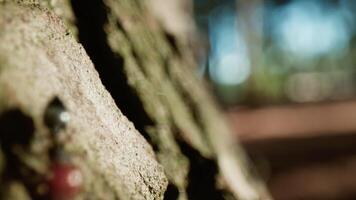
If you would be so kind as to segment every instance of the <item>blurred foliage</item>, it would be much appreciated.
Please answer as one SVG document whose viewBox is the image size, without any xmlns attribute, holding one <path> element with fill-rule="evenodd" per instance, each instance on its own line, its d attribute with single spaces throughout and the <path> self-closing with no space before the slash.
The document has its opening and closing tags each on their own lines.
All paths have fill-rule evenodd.
<svg viewBox="0 0 356 200">
<path fill-rule="evenodd" d="M 356 58 L 352 55 L 356 54 L 356 39 L 355 35 L 356 25 L 356 2 L 351 0 L 326 1 L 316 0 L 265 1 L 261 0 L 251 1 L 239 1 L 226 0 L 218 2 L 210 1 L 196 1 L 196 19 L 202 33 L 208 35 L 210 46 L 206 65 L 202 66 L 203 70 L 214 87 L 217 95 L 224 104 L 269 104 L 295 102 L 301 103 L 306 102 L 312 102 L 342 100 L 353 98 L 356 94 L 356 80 L 355 71 Z"/>
</svg>

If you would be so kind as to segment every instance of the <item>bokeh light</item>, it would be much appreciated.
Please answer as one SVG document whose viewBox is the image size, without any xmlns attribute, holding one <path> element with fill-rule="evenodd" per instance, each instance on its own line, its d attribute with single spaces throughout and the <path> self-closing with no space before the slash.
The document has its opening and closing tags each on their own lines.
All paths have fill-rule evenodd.
<svg viewBox="0 0 356 200">
<path fill-rule="evenodd" d="M 304 58 L 315 57 L 343 50 L 347 47 L 351 38 L 351 31 L 346 22 L 347 11 L 338 7 L 332 7 L 327 5 L 326 1 L 295 1 L 280 8 L 274 9 L 272 16 L 272 22 L 275 29 L 273 32 L 273 38 L 279 46 L 290 53 Z"/>
<path fill-rule="evenodd" d="M 241 34 L 234 8 L 226 6 L 222 6 L 214 9 L 209 16 L 209 35 L 211 46 L 209 61 L 209 72 L 210 76 L 216 83 L 226 85 L 237 85 L 246 81 L 251 72 L 250 67 L 250 63 L 248 54 L 246 44 Z"/>
<path fill-rule="evenodd" d="M 270 0 L 266 1 L 260 0 L 249 3 L 242 1 L 223 0 L 218 2 L 214 1 L 208 1 L 205 7 L 203 1 L 197 1 L 198 6 L 204 8 L 201 15 L 197 14 L 198 24 L 203 27 L 210 44 L 209 55 L 206 59 L 207 65 L 200 70 L 206 73 L 214 86 L 216 93 L 224 103 L 253 104 L 257 102 L 261 104 L 295 102 L 299 103 L 338 100 L 353 98 L 356 94 L 356 78 L 344 74 L 356 74 L 355 68 L 356 60 L 353 55 L 356 51 L 355 29 L 356 31 L 356 1 L 350 0 L 333 1 L 329 0 L 288 0 L 282 1 Z"/>
</svg>

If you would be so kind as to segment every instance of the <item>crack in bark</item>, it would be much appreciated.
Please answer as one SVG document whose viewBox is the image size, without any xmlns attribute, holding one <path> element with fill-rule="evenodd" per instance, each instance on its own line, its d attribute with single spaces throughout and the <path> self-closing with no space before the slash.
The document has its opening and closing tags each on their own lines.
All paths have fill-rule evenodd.
<svg viewBox="0 0 356 200">
<path fill-rule="evenodd" d="M 179 145 L 184 154 L 189 158 L 190 164 L 190 169 L 188 177 L 189 179 L 187 190 L 188 198 L 194 200 L 202 199 L 211 200 L 224 200 L 224 194 L 222 190 L 217 189 L 216 180 L 215 180 L 218 172 L 218 168 L 214 160 L 209 159 L 205 158 L 196 150 L 191 147 L 186 143 L 180 140 Z"/>
<path fill-rule="evenodd" d="M 94 0 L 90 1 L 80 0 L 73 0 L 72 3 L 77 20 L 77 24 L 79 31 L 79 40 L 86 50 L 93 62 L 105 87 L 109 92 L 124 115 L 128 117 L 130 121 L 134 122 L 135 126 L 143 135 L 148 141 L 150 140 L 145 131 L 145 127 L 153 125 L 152 121 L 148 116 L 144 109 L 141 101 L 137 96 L 137 95 L 128 84 L 128 81 L 124 71 L 124 62 L 123 57 L 119 57 L 119 54 L 113 53 L 107 42 L 107 36 L 104 30 L 104 27 L 108 20 L 107 17 L 107 9 L 101 0 Z M 118 21 L 117 24 L 117 28 L 122 29 L 122 27 Z"/>
</svg>

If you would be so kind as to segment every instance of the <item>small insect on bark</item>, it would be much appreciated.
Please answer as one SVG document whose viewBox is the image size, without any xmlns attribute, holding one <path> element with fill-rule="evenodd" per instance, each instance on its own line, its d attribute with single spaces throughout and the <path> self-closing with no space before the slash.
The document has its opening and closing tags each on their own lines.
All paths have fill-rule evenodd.
<svg viewBox="0 0 356 200">
<path fill-rule="evenodd" d="M 70 119 L 70 117 L 69 113 L 66 108 L 63 104 L 58 97 L 55 97 L 47 106 L 45 110 L 44 117 L 44 121 L 45 125 L 49 128 L 52 133 L 57 133 L 66 127 L 66 126 Z"/>
<path fill-rule="evenodd" d="M 50 198 L 54 200 L 69 200 L 74 198 L 78 195 L 80 191 L 82 186 L 83 178 L 81 171 L 75 166 L 70 163 L 55 161 L 54 163 L 53 161 L 50 171 L 50 175 L 48 178 L 48 182 L 50 193 Z"/>
<path fill-rule="evenodd" d="M 82 173 L 78 167 L 71 163 L 70 157 L 63 148 L 63 141 L 58 141 L 57 133 L 65 129 L 70 119 L 69 113 L 64 105 L 57 96 L 51 101 L 50 101 L 45 110 L 44 117 L 44 124 L 48 127 L 50 131 L 56 137 L 53 137 L 54 142 L 54 146 L 50 149 L 51 155 L 51 164 L 48 177 L 47 176 L 46 186 L 49 190 L 49 199 L 56 200 L 70 200 L 76 197 L 80 192 L 82 186 L 83 178 Z"/>
</svg>

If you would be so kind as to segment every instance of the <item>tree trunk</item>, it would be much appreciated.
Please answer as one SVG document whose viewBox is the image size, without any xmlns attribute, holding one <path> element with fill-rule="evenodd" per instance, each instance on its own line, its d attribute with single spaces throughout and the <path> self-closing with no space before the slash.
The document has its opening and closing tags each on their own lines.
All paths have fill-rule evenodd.
<svg viewBox="0 0 356 200">
<path fill-rule="evenodd" d="M 0 5 L 0 110 L 1 114 L 0 125 L 2 154 L 0 162 L 1 190 L 4 199 L 35 198 L 46 177 L 50 172 L 50 167 L 53 160 L 52 149 L 58 146 L 83 173 L 83 185 L 77 199 L 226 199 L 233 198 L 252 200 L 270 198 L 262 182 L 250 170 L 244 152 L 234 140 L 229 127 L 214 100 L 208 93 L 202 82 L 195 77 L 193 73 L 195 62 L 187 37 L 167 29 L 152 11 L 153 1 L 122 0 L 60 1 L 23 1 L 5 0 Z M 49 103 L 55 96 L 59 98 L 72 116 L 65 129 L 57 133 L 53 133 L 44 119 L 44 114 Z"/>
</svg>

